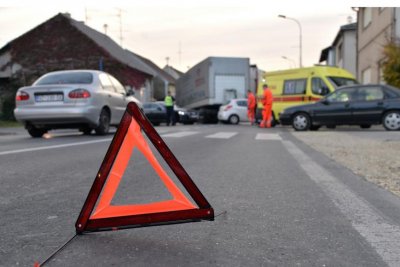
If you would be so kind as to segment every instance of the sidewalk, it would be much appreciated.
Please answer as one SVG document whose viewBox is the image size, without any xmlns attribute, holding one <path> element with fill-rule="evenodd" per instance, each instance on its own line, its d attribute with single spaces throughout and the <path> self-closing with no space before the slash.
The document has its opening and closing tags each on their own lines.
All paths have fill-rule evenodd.
<svg viewBox="0 0 400 267">
<path fill-rule="evenodd" d="M 0 136 L 9 135 L 17 135 L 26 133 L 26 131 L 23 126 L 19 127 L 0 127 Z"/>
</svg>

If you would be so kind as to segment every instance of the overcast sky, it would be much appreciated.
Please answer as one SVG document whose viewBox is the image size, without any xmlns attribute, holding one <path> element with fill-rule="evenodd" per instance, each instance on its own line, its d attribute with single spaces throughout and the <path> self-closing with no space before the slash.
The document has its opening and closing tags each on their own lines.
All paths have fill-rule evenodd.
<svg viewBox="0 0 400 267">
<path fill-rule="evenodd" d="M 349 20 L 356 21 L 356 14 L 350 6 L 367 6 L 376 5 L 376 1 L 307 1 L 227 0 L 155 0 L 107 1 L 107 5 L 100 1 L 63 1 L 61 5 L 55 5 L 56 1 L 0 1 L 0 47 L 61 12 L 69 12 L 73 19 L 86 22 L 88 26 L 105 33 L 104 25 L 107 24 L 107 34 L 120 44 L 122 35 L 122 46 L 151 60 L 161 67 L 165 66 L 167 56 L 171 65 L 183 71 L 210 56 L 248 57 L 252 63 L 265 70 L 287 69 L 299 65 L 299 43 L 300 29 L 294 20 L 278 18 L 279 13 L 298 20 L 302 26 L 303 66 L 309 66 L 318 63 L 321 50 L 331 45 L 341 26 L 347 24 Z M 397 2 L 381 0 L 379 6 L 392 6 Z"/>
</svg>

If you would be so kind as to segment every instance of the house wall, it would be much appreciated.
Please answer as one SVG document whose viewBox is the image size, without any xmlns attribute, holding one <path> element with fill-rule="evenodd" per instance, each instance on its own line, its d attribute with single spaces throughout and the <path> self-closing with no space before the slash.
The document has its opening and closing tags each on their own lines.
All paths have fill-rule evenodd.
<svg viewBox="0 0 400 267">
<path fill-rule="evenodd" d="M 400 8 L 394 8 L 394 21 L 395 25 L 394 34 L 398 40 L 400 37 Z"/>
<path fill-rule="evenodd" d="M 326 58 L 326 65 L 339 67 L 347 70 L 351 73 L 356 77 L 357 73 L 356 69 L 357 63 L 356 47 L 357 39 L 357 31 L 355 28 L 355 24 L 349 24 L 341 27 L 334 41 L 328 51 L 328 54 Z M 321 52 L 321 57 L 324 52 L 327 48 Z"/>
<path fill-rule="evenodd" d="M 384 59 L 383 50 L 384 46 L 393 38 L 394 29 L 393 25 L 394 15 L 394 8 L 388 7 L 384 8 L 373 8 L 369 11 L 368 8 L 360 8 L 358 15 L 358 42 L 357 46 L 358 60 L 358 64 L 357 77 L 360 82 L 365 83 L 378 83 L 382 82 L 380 65 Z M 366 24 L 365 21 L 368 11 L 371 15 L 370 23 Z"/>
</svg>

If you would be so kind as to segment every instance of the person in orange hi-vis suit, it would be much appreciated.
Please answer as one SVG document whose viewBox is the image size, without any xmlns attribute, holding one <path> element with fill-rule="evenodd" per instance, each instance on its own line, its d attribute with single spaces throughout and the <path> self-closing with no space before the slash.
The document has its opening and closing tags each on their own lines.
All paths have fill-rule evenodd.
<svg viewBox="0 0 400 267">
<path fill-rule="evenodd" d="M 252 126 L 255 122 L 255 116 L 256 100 L 255 96 L 250 89 L 247 93 L 248 101 L 248 106 L 247 104 L 248 109 L 248 113 L 247 113 L 249 120 Z"/>
<path fill-rule="evenodd" d="M 262 102 L 264 109 L 263 107 L 262 116 L 262 120 L 260 124 L 260 127 L 263 128 L 269 128 L 271 127 L 272 119 L 272 112 L 273 96 L 271 90 L 269 89 L 267 84 L 264 84 L 263 87 L 263 93 Z"/>
</svg>

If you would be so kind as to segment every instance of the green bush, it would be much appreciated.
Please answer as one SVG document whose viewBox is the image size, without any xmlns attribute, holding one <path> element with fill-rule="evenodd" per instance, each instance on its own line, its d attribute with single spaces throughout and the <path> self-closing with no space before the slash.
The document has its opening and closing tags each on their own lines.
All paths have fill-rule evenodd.
<svg viewBox="0 0 400 267">
<path fill-rule="evenodd" d="M 387 84 L 400 88 L 400 45 L 394 42 L 389 42 L 384 48 L 384 54 L 386 58 L 386 59 L 382 66 L 383 66 L 383 76 Z"/>
<path fill-rule="evenodd" d="M 11 121 L 15 121 L 15 117 L 14 116 L 13 111 L 15 108 L 15 96 L 12 94 L 7 94 L 1 98 L 1 119 L 4 120 Z"/>
<path fill-rule="evenodd" d="M 23 83 L 22 83 L 21 79 L 17 78 L 11 78 L 7 83 L 3 83 L 0 89 L 0 119 L 2 120 L 15 121 L 15 117 L 14 116 L 13 111 L 15 108 L 15 95 L 17 90 L 21 87 Z"/>
</svg>

